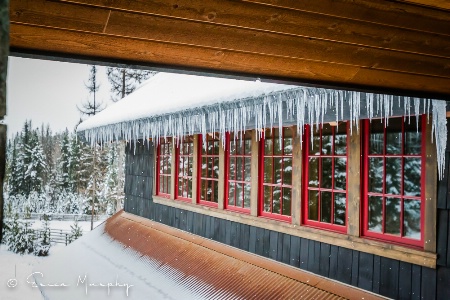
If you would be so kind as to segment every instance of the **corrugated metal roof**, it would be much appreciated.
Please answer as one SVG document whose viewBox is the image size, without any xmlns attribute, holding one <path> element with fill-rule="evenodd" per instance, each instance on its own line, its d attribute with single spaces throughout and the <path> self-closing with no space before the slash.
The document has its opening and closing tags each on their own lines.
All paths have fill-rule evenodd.
<svg viewBox="0 0 450 300">
<path fill-rule="evenodd" d="M 105 232 L 117 242 L 136 251 L 151 260 L 161 274 L 169 278 L 201 298 L 214 299 L 377 299 L 382 298 L 370 293 L 294 268 L 290 266 L 219 243 L 143 218 L 125 212 L 121 212 L 106 221 Z"/>
</svg>

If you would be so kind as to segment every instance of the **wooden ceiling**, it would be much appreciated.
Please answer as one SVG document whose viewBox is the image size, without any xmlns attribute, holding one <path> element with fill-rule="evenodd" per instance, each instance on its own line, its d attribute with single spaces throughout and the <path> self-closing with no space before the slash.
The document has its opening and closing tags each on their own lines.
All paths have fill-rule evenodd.
<svg viewBox="0 0 450 300">
<path fill-rule="evenodd" d="M 129 1 L 107 0 L 10 0 L 10 42 L 12 54 L 35 57 L 69 58 L 186 70 L 193 70 L 221 74 L 231 74 L 294 81 L 299 83 L 400 93 L 441 98 L 450 100 L 450 2 L 442 0 L 391 1 L 379 0 L 190 0 L 147 0 Z"/>
</svg>

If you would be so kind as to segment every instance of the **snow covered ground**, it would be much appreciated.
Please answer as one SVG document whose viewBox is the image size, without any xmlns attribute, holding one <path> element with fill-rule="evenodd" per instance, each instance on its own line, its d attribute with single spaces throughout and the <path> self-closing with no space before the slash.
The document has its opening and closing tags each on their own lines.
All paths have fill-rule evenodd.
<svg viewBox="0 0 450 300">
<path fill-rule="evenodd" d="M 27 255 L 19 255 L 7 250 L 6 246 L 2 244 L 0 247 L 0 300 L 21 300 L 25 299 L 30 300 L 39 299 L 43 299 L 38 288 L 32 288 L 31 284 L 27 283 L 27 277 L 31 274 L 34 267 L 47 259 L 47 257 L 38 257 L 31 254 Z M 70 226 L 75 223 L 72 221 L 50 221 L 50 228 L 55 229 L 70 230 Z M 67 247 L 62 244 L 53 244 L 50 250 L 50 256 L 63 250 Z M 85 235 L 90 231 L 90 222 L 83 222 L 78 223 Z M 31 222 L 33 222 L 32 228 L 38 229 L 42 227 L 42 222 L 38 220 Z M 103 220 L 94 222 L 94 227 L 96 227 L 103 222 Z"/>
</svg>

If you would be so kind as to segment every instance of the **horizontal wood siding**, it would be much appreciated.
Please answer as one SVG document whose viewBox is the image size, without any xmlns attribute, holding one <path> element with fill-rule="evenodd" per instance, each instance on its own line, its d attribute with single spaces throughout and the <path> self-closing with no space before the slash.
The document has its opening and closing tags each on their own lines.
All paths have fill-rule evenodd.
<svg viewBox="0 0 450 300">
<path fill-rule="evenodd" d="M 438 209 L 438 252 L 439 256 L 437 270 L 349 249 L 282 233 L 172 207 L 154 203 L 152 198 L 153 148 L 139 142 L 136 146 L 128 145 L 126 149 L 126 154 L 125 211 L 186 231 L 253 253 L 260 255 L 336 280 L 395 299 L 450 299 L 450 268 L 448 264 L 450 260 L 448 248 L 450 243 L 448 221 L 450 216 L 445 202 L 445 208 L 441 208 L 443 201 L 439 199 L 441 204 Z M 438 193 L 447 195 L 447 184 L 440 183 Z"/>
</svg>

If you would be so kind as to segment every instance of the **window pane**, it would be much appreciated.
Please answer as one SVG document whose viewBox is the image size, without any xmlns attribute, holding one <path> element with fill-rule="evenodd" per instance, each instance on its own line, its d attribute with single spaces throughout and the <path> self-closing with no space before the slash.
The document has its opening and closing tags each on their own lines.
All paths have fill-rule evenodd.
<svg viewBox="0 0 450 300">
<path fill-rule="evenodd" d="M 384 125 L 382 121 L 377 120 L 373 120 L 371 124 L 370 125 L 370 132 L 369 149 L 369 153 L 372 154 L 383 154 L 384 152 Z"/>
<path fill-rule="evenodd" d="M 273 189 L 273 208 L 272 212 L 275 213 L 280 214 L 281 212 L 280 208 L 281 192 L 281 188 L 278 186 L 274 186 Z"/>
<path fill-rule="evenodd" d="M 245 155 L 246 154 L 251 154 L 251 138 L 247 139 L 244 142 Z"/>
<path fill-rule="evenodd" d="M 230 138 L 229 147 L 230 155 L 235 155 L 237 150 L 236 147 L 237 149 L 237 141 L 235 140 L 231 137 Z"/>
<path fill-rule="evenodd" d="M 332 199 L 331 201 L 332 193 L 330 192 L 321 192 L 321 222 L 331 223 L 331 207 Z"/>
<path fill-rule="evenodd" d="M 213 186 L 213 192 L 214 192 L 212 201 L 216 203 L 218 202 L 218 182 L 216 181 L 211 181 Z"/>
<path fill-rule="evenodd" d="M 289 155 L 292 154 L 292 137 L 285 137 L 284 140 L 284 153 L 285 155 Z M 290 129 L 286 129 L 285 128 L 285 132 L 286 134 L 288 130 L 290 131 Z"/>
<path fill-rule="evenodd" d="M 405 132 L 405 154 L 410 155 L 420 155 L 421 153 L 421 147 L 422 139 L 421 132 L 411 131 L 407 131 L 409 132 Z"/>
<path fill-rule="evenodd" d="M 183 187 L 184 189 L 183 182 L 183 178 L 180 178 L 179 176 L 178 183 L 178 196 L 185 197 L 185 195 L 183 195 Z"/>
<path fill-rule="evenodd" d="M 235 183 L 233 182 L 229 182 L 228 195 L 228 204 L 231 205 L 235 205 Z"/>
<path fill-rule="evenodd" d="M 218 179 L 219 177 L 219 159 L 218 157 L 214 157 L 213 160 L 213 174 L 212 178 L 214 178 Z"/>
<path fill-rule="evenodd" d="M 193 168 L 193 160 L 192 158 L 188 158 L 188 172 L 187 176 L 192 176 Z"/>
<path fill-rule="evenodd" d="M 368 200 L 369 210 L 369 220 L 368 229 L 371 231 L 378 232 L 382 233 L 382 197 L 373 196 L 369 196 L 369 202 Z"/>
<path fill-rule="evenodd" d="M 332 153 L 332 135 L 323 135 L 322 138 L 322 154 L 325 155 L 331 155 Z"/>
<path fill-rule="evenodd" d="M 282 155 L 282 144 L 280 144 L 280 140 L 279 135 L 278 136 L 279 130 L 277 129 L 273 129 L 274 131 L 274 135 L 273 139 L 274 147 L 273 146 L 274 155 Z"/>
<path fill-rule="evenodd" d="M 251 186 L 250 184 L 244 184 L 244 207 L 246 208 L 250 208 Z"/>
<path fill-rule="evenodd" d="M 322 170 L 321 187 L 324 188 L 332 188 L 332 158 L 323 158 L 322 161 Z"/>
<path fill-rule="evenodd" d="M 159 179 L 160 183 L 159 190 L 160 192 L 164 193 L 165 189 L 165 179 L 164 181 L 165 177 L 164 176 L 160 176 Z"/>
<path fill-rule="evenodd" d="M 264 186 L 264 211 L 266 212 L 270 212 L 271 205 L 272 191 L 270 186 Z"/>
<path fill-rule="evenodd" d="M 318 194 L 319 192 L 314 190 L 310 190 L 309 192 L 308 203 L 308 219 L 317 221 L 318 219 Z"/>
<path fill-rule="evenodd" d="M 398 195 L 401 194 L 401 158 L 395 158 L 389 157 L 387 158 L 386 159 L 386 164 L 385 169 L 386 167 L 385 188 L 385 192 L 388 194 L 394 194 Z"/>
<path fill-rule="evenodd" d="M 291 185 L 292 183 L 292 159 L 290 158 L 284 158 L 284 168 L 283 179 L 283 183 L 287 185 Z"/>
<path fill-rule="evenodd" d="M 167 163 L 166 174 L 170 175 L 171 173 L 171 159 L 172 161 L 171 155 L 167 157 Z"/>
<path fill-rule="evenodd" d="M 200 199 L 203 200 L 207 200 L 207 194 L 208 190 L 207 181 L 205 180 L 201 180 L 200 195 Z"/>
<path fill-rule="evenodd" d="M 334 223 L 339 225 L 343 225 L 344 227 L 346 220 L 346 194 L 342 193 L 334 193 Z"/>
<path fill-rule="evenodd" d="M 310 150 L 310 155 L 316 155 L 320 154 L 320 139 L 319 132 L 316 132 L 315 129 L 313 134 L 314 134 L 312 138 Z"/>
<path fill-rule="evenodd" d="M 267 136 L 266 134 L 266 139 L 264 140 L 265 152 L 266 155 L 272 155 L 273 148 L 273 144 L 271 139 L 269 137 L 267 140 Z"/>
<path fill-rule="evenodd" d="M 400 132 L 387 132 L 386 135 L 386 154 L 401 154 L 402 152 L 402 133 Z"/>
<path fill-rule="evenodd" d="M 275 157 L 273 161 L 274 161 L 274 183 L 279 184 L 281 184 L 281 178 L 283 170 L 282 167 L 282 160 L 284 159 L 277 157 Z"/>
<path fill-rule="evenodd" d="M 187 181 L 187 188 L 186 186 L 187 194 L 187 198 L 192 198 L 192 178 L 188 178 Z"/>
<path fill-rule="evenodd" d="M 346 190 L 346 175 L 347 177 L 346 169 L 346 165 L 347 159 L 345 158 L 336 158 L 335 161 L 334 186 L 335 184 L 334 188 L 340 190 Z"/>
<path fill-rule="evenodd" d="M 401 203 L 400 199 L 396 198 L 386 198 L 386 213 L 385 232 L 391 234 L 400 235 L 400 203 Z"/>
<path fill-rule="evenodd" d="M 283 195 L 282 210 L 282 214 L 288 216 L 292 215 L 291 214 L 291 188 L 283 188 Z"/>
<path fill-rule="evenodd" d="M 242 207 L 243 201 L 243 195 L 242 184 L 238 183 L 236 185 L 236 206 L 241 207 Z"/>
<path fill-rule="evenodd" d="M 171 177 L 169 176 L 167 176 L 167 180 L 166 193 L 169 194 L 170 194 L 171 184 Z"/>
<path fill-rule="evenodd" d="M 208 169 L 207 159 L 206 157 L 202 157 L 201 172 L 201 176 L 203 177 L 207 177 L 208 175 L 208 171 L 207 173 Z"/>
<path fill-rule="evenodd" d="M 232 180 L 236 180 L 236 173 L 235 175 L 236 169 L 236 158 L 234 157 L 230 157 L 229 168 L 229 179 Z"/>
<path fill-rule="evenodd" d="M 339 155 L 344 155 L 346 154 L 347 142 L 347 135 L 345 134 L 346 132 L 344 131 L 344 134 L 336 134 L 335 137 L 335 145 L 334 154 Z"/>
<path fill-rule="evenodd" d="M 243 169 L 243 158 L 241 157 L 237 157 L 236 160 L 236 171 L 237 169 L 236 176 L 236 180 L 241 181 L 243 180 L 243 173 L 242 175 Z"/>
<path fill-rule="evenodd" d="M 420 201 L 410 200 L 404 200 L 404 236 L 415 239 L 420 240 L 421 236 L 421 205 Z"/>
<path fill-rule="evenodd" d="M 421 196 L 421 158 L 404 158 L 404 195 L 411 196 Z"/>
<path fill-rule="evenodd" d="M 309 176 L 309 186 L 312 187 L 318 187 L 319 185 L 319 176 L 318 178 L 319 170 L 319 159 L 317 158 L 309 158 L 309 166 L 308 164 L 309 172 L 308 170 Z"/>
<path fill-rule="evenodd" d="M 251 180 L 251 158 L 249 157 L 247 157 L 243 160 L 245 160 L 245 167 L 244 180 L 248 182 L 252 181 Z"/>
<path fill-rule="evenodd" d="M 382 193 L 383 185 L 383 158 L 369 158 L 369 171 L 368 186 L 369 184 L 368 191 L 371 192 Z"/>
<path fill-rule="evenodd" d="M 272 172 L 273 174 L 273 169 L 272 158 L 265 158 L 264 161 L 264 182 L 267 183 L 273 183 Z"/>
</svg>

